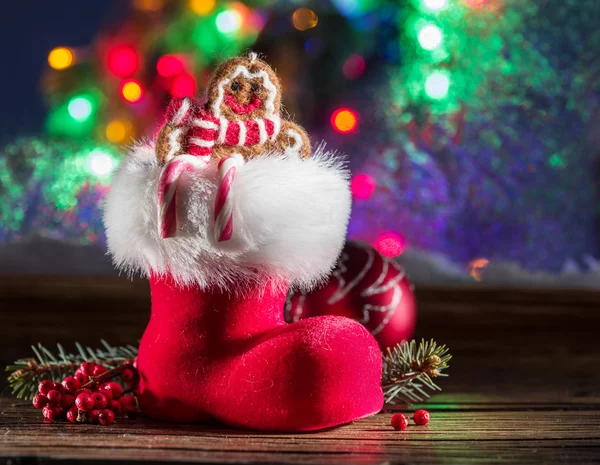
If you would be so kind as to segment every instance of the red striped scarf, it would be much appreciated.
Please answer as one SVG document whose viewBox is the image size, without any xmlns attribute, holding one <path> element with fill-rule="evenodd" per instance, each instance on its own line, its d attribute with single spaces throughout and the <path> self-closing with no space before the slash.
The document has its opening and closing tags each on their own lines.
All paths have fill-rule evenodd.
<svg viewBox="0 0 600 465">
<path fill-rule="evenodd" d="M 188 153 L 192 155 L 206 156 L 211 154 L 214 145 L 242 146 L 248 146 L 265 143 L 266 141 L 275 139 L 279 133 L 280 127 L 280 119 L 278 115 L 273 115 L 269 118 L 262 118 L 239 121 L 231 121 L 224 118 L 217 118 L 205 109 L 197 107 L 188 99 L 179 99 L 171 102 L 168 112 L 170 122 L 176 126 L 188 126 L 186 139 L 188 148 Z"/>
</svg>

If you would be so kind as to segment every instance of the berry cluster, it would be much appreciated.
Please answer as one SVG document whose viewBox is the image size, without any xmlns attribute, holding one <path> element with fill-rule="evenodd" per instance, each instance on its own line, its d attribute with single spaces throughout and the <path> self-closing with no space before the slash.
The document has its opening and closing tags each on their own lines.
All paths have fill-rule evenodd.
<svg viewBox="0 0 600 465">
<path fill-rule="evenodd" d="M 46 380 L 41 381 L 38 387 L 39 394 L 35 395 L 33 399 L 33 406 L 38 409 L 42 409 L 43 417 L 49 421 L 57 421 L 65 419 L 72 423 L 84 423 L 109 425 L 114 422 L 115 414 L 123 414 L 128 418 L 135 417 L 137 401 L 133 395 L 127 395 L 120 383 L 109 380 L 120 375 L 121 379 L 128 387 L 127 391 L 132 390 L 137 379 L 137 375 L 133 366 L 129 365 L 122 366 L 109 370 L 105 366 L 89 362 L 83 362 L 77 369 L 73 376 L 69 376 L 63 379 L 62 383 Z"/>
<path fill-rule="evenodd" d="M 402 413 L 398 413 L 393 415 L 391 419 L 391 423 L 392 427 L 396 430 L 403 431 L 407 429 L 408 425 L 408 419 Z M 415 411 L 412 418 L 416 425 L 424 425 L 428 424 L 430 419 L 430 415 L 428 411 L 422 409 Z"/>
</svg>

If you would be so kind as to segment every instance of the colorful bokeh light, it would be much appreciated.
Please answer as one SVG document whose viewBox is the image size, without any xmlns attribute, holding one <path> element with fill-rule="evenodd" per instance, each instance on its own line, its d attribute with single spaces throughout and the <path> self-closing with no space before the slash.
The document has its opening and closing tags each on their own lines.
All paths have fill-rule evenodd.
<svg viewBox="0 0 600 465">
<path fill-rule="evenodd" d="M 425 92 L 429 98 L 436 100 L 444 99 L 448 94 L 450 86 L 450 78 L 448 72 L 439 70 L 441 71 L 435 71 L 428 76 L 425 82 Z"/>
<path fill-rule="evenodd" d="M 98 149 L 93 151 L 89 154 L 88 161 L 88 168 L 91 173 L 96 176 L 105 176 L 111 173 L 115 167 L 115 162 L 110 154 L 106 153 Z"/>
<path fill-rule="evenodd" d="M 422 0 L 423 6 L 427 9 L 433 11 L 437 11 L 442 9 L 446 7 L 447 3 L 447 0 Z"/>
<path fill-rule="evenodd" d="M 366 65 L 363 57 L 357 54 L 353 54 L 348 57 L 343 66 L 343 73 L 346 78 L 352 80 L 356 79 L 364 73 Z"/>
<path fill-rule="evenodd" d="M 158 11 L 163 8 L 164 4 L 165 4 L 165 0 L 133 0 L 134 7 L 140 10 L 149 11 Z"/>
<path fill-rule="evenodd" d="M 418 34 L 418 40 L 420 45 L 423 49 L 431 51 L 439 47 L 442 43 L 443 39 L 443 35 L 441 29 L 435 25 L 431 24 L 428 24 L 421 28 Z"/>
<path fill-rule="evenodd" d="M 178 76 L 174 79 L 171 85 L 171 95 L 176 98 L 189 97 L 193 97 L 196 93 L 196 79 L 191 75 L 186 73 Z"/>
<path fill-rule="evenodd" d="M 132 46 L 124 45 L 117 45 L 108 50 L 107 55 L 107 67 L 111 73 L 119 77 L 128 77 L 134 74 L 138 70 L 140 63 L 139 57 L 137 51 Z"/>
<path fill-rule="evenodd" d="M 128 102 L 133 103 L 138 102 L 142 98 L 143 94 L 143 90 L 141 85 L 138 81 L 134 80 L 127 80 L 122 83 L 121 88 L 121 94 L 124 99 Z"/>
<path fill-rule="evenodd" d="M 405 237 L 393 232 L 387 232 L 380 235 L 377 239 L 375 244 L 375 248 L 383 255 L 389 258 L 395 257 L 401 254 L 404 250 L 406 243 Z"/>
<path fill-rule="evenodd" d="M 71 117 L 75 120 L 81 122 L 85 121 L 91 116 L 93 109 L 92 103 L 89 98 L 81 96 L 71 99 L 68 105 L 68 112 Z"/>
<path fill-rule="evenodd" d="M 207 15 L 213 11 L 216 5 L 216 0 L 189 0 L 189 7 L 191 11 L 200 16 L 204 16 Z"/>
<path fill-rule="evenodd" d="M 294 27 L 299 30 L 302 31 L 313 28 L 318 24 L 318 17 L 316 13 L 312 10 L 308 8 L 298 8 L 293 12 L 292 17 L 292 22 Z"/>
<path fill-rule="evenodd" d="M 489 260 L 485 258 L 479 258 L 474 260 L 469 263 L 469 267 L 470 275 L 477 281 L 482 281 L 482 272 L 487 265 L 489 264 Z"/>
<path fill-rule="evenodd" d="M 356 175 L 352 178 L 351 185 L 351 192 L 353 197 L 360 200 L 365 200 L 369 198 L 373 194 L 375 187 L 375 182 L 373 178 L 367 174 L 362 173 Z"/>
<path fill-rule="evenodd" d="M 67 68 L 71 66 L 74 62 L 75 58 L 74 53 L 71 49 L 64 47 L 57 47 L 50 51 L 48 58 L 48 62 L 50 66 L 54 69 L 58 70 L 62 70 Z"/>
<path fill-rule="evenodd" d="M 337 132 L 342 133 L 348 133 L 353 132 L 356 130 L 358 122 L 358 114 L 350 109 L 344 108 L 340 108 L 333 113 L 331 118 L 331 122 L 332 126 Z"/>
<path fill-rule="evenodd" d="M 166 55 L 159 58 L 156 65 L 158 74 L 164 77 L 170 77 L 175 76 L 183 72 L 185 68 L 183 60 L 179 57 L 174 55 Z"/>
<path fill-rule="evenodd" d="M 216 20 L 216 26 L 219 31 L 224 34 L 232 34 L 236 32 L 240 29 L 243 20 L 242 16 L 240 12 L 235 10 L 225 10 L 217 15 Z"/>
<path fill-rule="evenodd" d="M 123 120 L 113 120 L 108 123 L 105 132 L 106 137 L 110 142 L 117 143 L 121 143 L 126 141 L 131 136 L 131 132 L 132 126 L 130 122 Z"/>
</svg>

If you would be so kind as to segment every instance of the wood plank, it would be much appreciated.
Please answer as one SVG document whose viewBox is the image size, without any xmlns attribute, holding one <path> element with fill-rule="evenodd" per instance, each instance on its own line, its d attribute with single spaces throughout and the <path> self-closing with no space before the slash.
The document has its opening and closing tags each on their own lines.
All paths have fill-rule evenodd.
<svg viewBox="0 0 600 465">
<path fill-rule="evenodd" d="M 6 394 L 0 397 L 0 463 L 32 463 L 61 464 L 92 458 L 100 463 L 116 460 L 155 463 L 166 460 L 187 463 L 296 463 L 300 464 L 383 463 L 598 463 L 600 459 L 600 346 L 597 342 L 597 330 L 600 326 L 600 292 L 421 287 L 418 291 L 419 317 L 416 337 L 432 337 L 449 346 L 454 355 L 447 379 L 439 380 L 444 390 L 425 405 L 433 415 L 430 425 L 397 432 L 388 427 L 391 413 L 406 406 L 391 406 L 382 414 L 331 430 L 307 434 L 264 434 L 228 429 L 214 423 L 187 425 L 157 422 L 142 416 L 134 421 L 121 420 L 111 427 L 44 423 L 39 412 Z M 96 345 L 100 336 L 118 344 L 135 342 L 142 333 L 148 317 L 149 301 L 147 282 L 111 278 L 11 277 L 0 280 L 0 359 L 7 361 L 30 353 L 29 344 L 39 341 L 49 345 L 60 342 L 69 348 L 74 340 Z"/>
<path fill-rule="evenodd" d="M 214 424 L 185 425 L 156 422 L 142 416 L 134 421 L 123 420 L 110 427 L 45 423 L 34 409 L 20 403 L 14 407 L 3 409 L 0 426 L 0 456 L 74 458 L 91 456 L 102 459 L 168 460 L 177 461 L 233 463 L 238 462 L 327 463 L 403 462 L 426 463 L 433 460 L 454 463 L 485 461 L 523 460 L 540 462 L 560 458 L 577 463 L 600 458 L 600 409 L 590 410 L 539 411 L 521 412 L 433 411 L 431 423 L 423 427 L 412 426 L 405 432 L 394 431 L 388 424 L 392 414 L 384 413 L 342 427 L 316 433 L 296 434 L 270 434 L 233 430 Z"/>
</svg>

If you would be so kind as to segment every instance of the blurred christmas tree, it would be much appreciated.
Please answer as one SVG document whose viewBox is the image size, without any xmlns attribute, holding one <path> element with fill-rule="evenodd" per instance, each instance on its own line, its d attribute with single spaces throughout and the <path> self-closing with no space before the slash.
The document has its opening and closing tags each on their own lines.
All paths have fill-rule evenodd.
<svg viewBox="0 0 600 465">
<path fill-rule="evenodd" d="M 351 237 L 374 243 L 387 256 L 399 256 L 407 245 L 437 252 L 465 265 L 473 259 L 511 260 L 530 268 L 558 270 L 567 259 L 583 260 L 586 255 L 598 256 L 598 152 L 599 96 L 600 4 L 594 0 L 579 1 L 457 0 L 354 0 L 300 1 L 132 0 L 132 14 L 120 24 L 109 27 L 87 49 L 55 48 L 48 55 L 49 69 L 43 80 L 49 107 L 46 138 L 14 142 L 3 150 L 0 189 L 10 194 L 1 211 L 0 240 L 12 240 L 35 230 L 52 230 L 57 237 L 104 241 L 98 208 L 111 171 L 131 140 L 153 136 L 169 97 L 201 95 L 212 67 L 222 60 L 251 48 L 264 55 L 282 77 L 286 109 L 311 131 L 314 142 L 325 138 L 330 146 L 348 154 L 354 175 L 352 186 L 355 203 L 350 229 Z"/>
<path fill-rule="evenodd" d="M 593 131 L 599 121 L 600 87 L 598 57 L 600 34 L 595 25 L 600 13 L 598 2 L 526 2 L 507 0 L 466 0 L 462 2 L 423 0 L 406 6 L 400 23 L 401 53 L 398 62 L 388 66 L 388 82 L 379 86 L 373 97 L 377 110 L 367 116 L 373 123 L 365 158 L 359 169 L 364 173 L 356 189 L 364 189 L 364 183 L 376 185 L 368 200 L 355 203 L 353 234 L 374 242 L 382 232 L 397 233 L 398 246 L 390 251 L 396 254 L 404 242 L 439 252 L 464 264 L 478 257 L 519 262 L 525 267 L 559 270 L 569 257 L 581 261 L 588 255 L 598 256 L 598 140 Z"/>
</svg>

